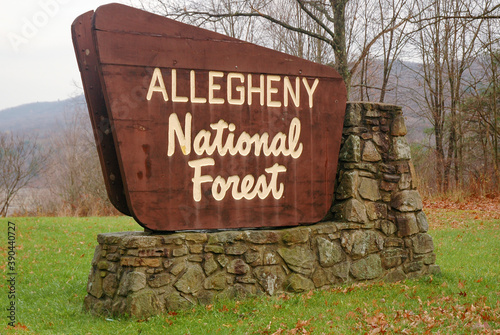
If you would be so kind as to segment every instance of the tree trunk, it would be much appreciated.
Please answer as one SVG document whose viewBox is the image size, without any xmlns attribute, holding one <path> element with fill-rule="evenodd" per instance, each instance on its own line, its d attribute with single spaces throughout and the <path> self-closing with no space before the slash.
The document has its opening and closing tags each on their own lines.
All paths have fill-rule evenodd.
<svg viewBox="0 0 500 335">
<path fill-rule="evenodd" d="M 350 88 L 351 82 L 351 73 L 349 69 L 348 63 L 346 42 L 345 31 L 345 10 L 348 0 L 331 0 L 331 4 L 333 9 L 334 15 L 334 33 L 335 35 L 333 39 L 334 46 L 335 62 L 335 67 L 344 80 L 347 88 L 347 98 L 349 99 Z"/>
</svg>

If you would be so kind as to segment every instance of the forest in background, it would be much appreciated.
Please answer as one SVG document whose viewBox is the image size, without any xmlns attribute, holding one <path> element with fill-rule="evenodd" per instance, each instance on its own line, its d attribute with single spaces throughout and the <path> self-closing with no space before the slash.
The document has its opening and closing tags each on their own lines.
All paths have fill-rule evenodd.
<svg viewBox="0 0 500 335">
<path fill-rule="evenodd" d="M 402 105 L 408 124 L 419 123 L 418 132 L 411 135 L 413 161 L 419 176 L 419 190 L 425 197 L 446 197 L 463 198 L 471 195 L 495 197 L 499 191 L 499 123 L 500 5 L 492 0 L 426 0 L 417 2 L 404 0 L 332 0 L 328 1 L 282 0 L 212 0 L 208 1 L 144 0 L 135 2 L 135 6 L 169 17 L 336 68 L 347 84 L 350 101 L 375 101 Z M 76 98 L 67 108 L 64 121 L 53 135 L 35 136 L 33 131 L 22 133 L 4 132 L 0 134 L 0 216 L 5 215 L 16 197 L 29 204 L 15 206 L 20 211 L 27 210 L 33 214 L 72 215 L 103 215 L 115 213 L 108 203 L 85 105 Z"/>
</svg>

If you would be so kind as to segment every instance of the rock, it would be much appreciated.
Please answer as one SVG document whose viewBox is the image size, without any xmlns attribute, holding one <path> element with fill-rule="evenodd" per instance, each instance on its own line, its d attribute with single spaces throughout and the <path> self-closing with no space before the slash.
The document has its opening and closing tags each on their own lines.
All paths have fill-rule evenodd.
<svg viewBox="0 0 500 335">
<path fill-rule="evenodd" d="M 425 233 L 421 233 L 411 237 L 412 242 L 413 246 L 413 251 L 417 254 L 423 254 L 428 253 L 433 251 L 434 249 L 433 241 L 431 236 Z"/>
<path fill-rule="evenodd" d="M 379 147 L 382 152 L 387 153 L 389 150 L 389 138 L 387 134 L 380 132 L 376 132 L 374 133 L 373 134 L 373 140 L 378 147 Z"/>
<path fill-rule="evenodd" d="M 227 285 L 227 281 L 226 276 L 223 271 L 218 273 L 205 279 L 204 284 L 204 288 L 210 290 L 216 290 L 220 291 L 225 289 Z"/>
<path fill-rule="evenodd" d="M 366 110 L 365 115 L 366 117 L 375 118 L 379 118 L 380 116 L 380 112 L 378 110 L 369 108 L 369 109 Z"/>
<path fill-rule="evenodd" d="M 357 180 L 358 180 L 356 171 L 346 171 L 342 176 L 339 184 L 336 190 L 336 198 L 340 200 L 351 198 L 355 196 L 356 192 L 357 184 Z"/>
<path fill-rule="evenodd" d="M 402 238 L 392 237 L 388 237 L 390 238 L 386 238 L 384 242 L 384 248 L 403 248 L 404 246 L 404 241 Z"/>
<path fill-rule="evenodd" d="M 397 115 L 394 119 L 391 126 L 391 135 L 394 136 L 405 136 L 407 133 L 407 129 L 405 125 L 404 117 L 401 115 Z"/>
<path fill-rule="evenodd" d="M 137 254 L 134 256 L 142 257 L 140 258 L 147 257 L 156 257 L 169 256 L 169 250 L 166 248 L 150 248 L 148 249 L 132 249 L 128 250 L 128 254 L 130 254 L 130 251 L 135 250 L 137 250 Z M 115 259 L 115 261 L 119 260 L 119 257 Z M 114 254 L 111 254 L 107 256 L 110 256 Z"/>
<path fill-rule="evenodd" d="M 317 288 L 330 284 L 330 283 L 325 272 L 322 268 L 317 268 L 315 272 L 314 272 L 312 276 L 312 280 L 314 284 Z"/>
<path fill-rule="evenodd" d="M 398 210 L 398 211 L 405 212 L 417 211 L 422 210 L 423 205 L 422 200 L 418 191 L 414 190 L 403 190 L 392 195 L 391 202 L 391 207 Z"/>
<path fill-rule="evenodd" d="M 98 269 L 92 268 L 89 274 L 88 278 L 87 291 L 88 293 L 96 298 L 100 298 L 102 297 L 104 293 L 102 287 L 102 278 L 98 275 L 99 271 L 96 270 Z"/>
<path fill-rule="evenodd" d="M 311 227 L 313 234 L 333 234 L 337 232 L 338 230 L 334 222 L 323 222 L 322 223 L 318 223 Z"/>
<path fill-rule="evenodd" d="M 380 194 L 377 180 L 369 178 L 362 177 L 360 182 L 359 188 L 358 190 L 361 197 L 368 200 L 375 201 L 381 199 L 381 195 Z"/>
<path fill-rule="evenodd" d="M 198 293 L 196 297 L 197 299 L 197 303 L 204 305 L 207 305 L 213 302 L 216 296 L 216 293 L 210 290 L 203 290 Z"/>
<path fill-rule="evenodd" d="M 141 248 L 153 248 L 161 245 L 164 239 L 159 236 L 155 237 L 154 236 L 144 235 L 146 233 L 142 233 L 142 235 L 129 234 L 128 236 L 123 237 L 120 241 L 124 248 L 130 249 Z"/>
<path fill-rule="evenodd" d="M 170 274 L 171 273 L 176 276 L 178 275 L 185 270 L 186 266 L 186 265 L 185 261 L 179 261 L 178 263 L 174 264 L 170 270 Z"/>
<path fill-rule="evenodd" d="M 417 179 L 417 175 L 414 166 L 415 165 L 411 162 L 413 161 L 410 161 L 408 162 L 411 182 L 411 188 L 414 189 L 417 187 L 415 182 Z"/>
<path fill-rule="evenodd" d="M 360 147 L 361 145 L 361 141 L 359 137 L 355 135 L 349 135 L 349 136 L 342 146 L 339 155 L 339 160 L 347 162 L 359 162 L 361 158 Z"/>
<path fill-rule="evenodd" d="M 191 255 L 187 257 L 187 260 L 191 262 L 193 262 L 202 263 L 203 261 L 203 257 L 199 255 Z"/>
<path fill-rule="evenodd" d="M 224 254 L 217 256 L 217 261 L 221 266 L 221 267 L 225 268 L 229 261 L 229 260 Z"/>
<path fill-rule="evenodd" d="M 235 259 L 228 263 L 227 270 L 228 273 L 240 275 L 245 274 L 250 270 L 250 268 L 243 260 L 239 259 Z"/>
<path fill-rule="evenodd" d="M 347 127 L 355 126 L 359 126 L 361 121 L 361 107 L 359 104 L 355 103 L 347 103 L 344 121 L 344 126 Z"/>
<path fill-rule="evenodd" d="M 165 306 L 168 311 L 173 311 L 181 309 L 184 309 L 189 307 L 192 306 L 192 303 L 183 297 L 177 292 L 174 290 L 170 290 L 165 296 Z"/>
<path fill-rule="evenodd" d="M 405 137 L 394 137 L 392 140 L 392 154 L 394 155 L 394 159 L 397 160 L 410 160 L 411 158 L 411 151 L 407 141 Z"/>
<path fill-rule="evenodd" d="M 398 230 L 398 236 L 402 237 L 407 236 L 409 236 L 415 234 L 419 232 L 419 228 L 417 222 L 415 214 L 410 212 L 411 213 L 397 213 L 396 215 L 396 219 Z"/>
<path fill-rule="evenodd" d="M 398 268 L 393 271 L 389 272 L 384 278 L 385 281 L 393 283 L 394 282 L 402 281 L 406 279 L 406 275 L 405 274 L 402 270 Z"/>
<path fill-rule="evenodd" d="M 372 139 L 373 137 L 374 136 L 370 133 L 362 133 L 361 136 L 361 138 L 365 140 Z"/>
<path fill-rule="evenodd" d="M 166 273 L 161 273 L 157 274 L 153 274 L 149 276 L 148 277 L 148 285 L 152 288 L 156 288 L 165 286 L 171 283 L 172 279 L 172 276 Z"/>
<path fill-rule="evenodd" d="M 273 250 L 266 249 L 263 254 L 263 259 L 262 264 L 265 265 L 274 265 L 279 264 L 279 257 L 275 251 Z"/>
<path fill-rule="evenodd" d="M 247 241 L 257 244 L 270 244 L 278 242 L 279 238 L 279 234 L 277 232 L 273 231 L 254 230 L 252 231 L 247 231 L 245 232 Z"/>
<path fill-rule="evenodd" d="M 413 262 L 407 263 L 403 265 L 403 269 L 405 273 L 407 273 L 416 272 L 421 270 L 423 266 L 423 262 L 421 261 L 415 261 Z"/>
<path fill-rule="evenodd" d="M 425 213 L 422 211 L 421 211 L 417 213 L 416 218 L 419 229 L 420 232 L 423 233 L 427 232 L 429 228 L 428 222 Z"/>
<path fill-rule="evenodd" d="M 124 266 L 137 267 L 142 267 L 146 266 L 151 267 L 158 267 L 162 264 L 159 258 L 152 258 L 130 257 L 122 257 L 120 260 L 120 265 L 126 267 Z"/>
<path fill-rule="evenodd" d="M 108 268 L 108 262 L 106 260 L 102 260 L 98 262 L 97 267 L 100 270 L 107 270 Z"/>
<path fill-rule="evenodd" d="M 346 251 L 353 259 L 357 259 L 378 251 L 383 249 L 384 240 L 380 234 L 375 231 L 369 230 L 356 230 L 352 231 L 347 231 L 342 233 L 341 242 L 342 245 Z"/>
<path fill-rule="evenodd" d="M 248 247 L 245 243 L 239 242 L 231 245 L 227 245 L 225 249 L 225 253 L 228 255 L 241 255 L 245 253 L 247 251 Z"/>
<path fill-rule="evenodd" d="M 201 254 L 203 251 L 203 245 L 199 245 L 195 244 L 196 245 L 189 245 L 189 252 L 192 254 Z"/>
<path fill-rule="evenodd" d="M 435 275 L 441 273 L 441 270 L 439 265 L 432 264 L 434 265 L 428 265 L 428 270 L 429 274 Z"/>
<path fill-rule="evenodd" d="M 132 271 L 133 272 L 123 273 L 120 283 L 118 287 L 118 294 L 122 296 L 127 296 L 131 292 L 136 292 L 142 290 L 146 285 L 146 275 L 140 272 Z"/>
<path fill-rule="evenodd" d="M 224 290 L 224 295 L 223 297 L 230 299 L 238 299 L 248 297 L 249 295 L 256 294 L 256 290 L 254 285 L 233 284 L 235 285 L 228 287 L 225 292 Z"/>
<path fill-rule="evenodd" d="M 218 254 L 220 254 L 224 253 L 224 247 L 220 245 L 205 245 L 204 250 L 206 252 L 210 252 Z"/>
<path fill-rule="evenodd" d="M 403 190 L 410 189 L 412 184 L 412 179 L 410 174 L 408 173 L 404 173 L 402 174 L 398 184 L 399 189 Z"/>
<path fill-rule="evenodd" d="M 367 223 L 368 220 L 366 212 L 366 208 L 364 206 L 360 201 L 353 198 L 346 201 L 346 202 L 336 205 L 333 210 L 336 211 L 336 218 L 341 221 L 345 220 L 346 221 L 360 223 Z"/>
<path fill-rule="evenodd" d="M 111 305 L 112 300 L 101 300 L 97 299 L 92 296 L 86 296 L 84 303 L 89 307 L 83 307 L 89 310 L 92 314 L 97 315 L 109 315 L 112 308 Z"/>
<path fill-rule="evenodd" d="M 385 174 L 395 174 L 396 172 L 396 167 L 392 164 L 388 162 L 382 162 L 378 164 L 380 172 L 381 172 Z"/>
<path fill-rule="evenodd" d="M 252 284 L 257 283 L 257 281 L 256 279 L 251 276 L 253 275 L 249 275 L 245 276 L 239 276 L 235 278 L 238 283 Z"/>
<path fill-rule="evenodd" d="M 345 259 L 345 255 L 339 242 L 332 242 L 322 237 L 317 237 L 318 254 L 319 258 L 320 265 L 326 267 L 331 266 L 344 260 Z"/>
<path fill-rule="evenodd" d="M 298 293 L 311 290 L 314 289 L 314 284 L 310 279 L 306 278 L 299 274 L 293 274 L 288 277 L 288 278 L 285 284 L 285 287 L 288 291 Z"/>
<path fill-rule="evenodd" d="M 249 250 L 244 254 L 245 262 L 250 264 L 257 265 L 261 265 L 261 255 L 259 251 L 257 250 Z"/>
<path fill-rule="evenodd" d="M 181 246 L 183 247 L 173 249 L 172 251 L 172 255 L 175 257 L 178 257 L 183 256 L 188 254 L 188 250 L 186 246 Z"/>
<path fill-rule="evenodd" d="M 285 244 L 290 245 L 304 243 L 308 241 L 309 239 L 310 228 L 291 228 L 285 232 L 283 232 L 282 236 L 282 240 Z"/>
<path fill-rule="evenodd" d="M 381 220 L 380 223 L 380 228 L 385 235 L 389 236 L 393 234 L 397 231 L 397 226 L 392 221 L 388 220 Z"/>
<path fill-rule="evenodd" d="M 244 237 L 244 233 L 241 231 L 222 231 L 224 232 L 220 232 L 209 234 L 208 237 L 207 244 L 212 245 L 210 244 L 214 244 L 221 245 L 230 243 L 231 244 L 235 243 L 235 241 L 242 240 Z"/>
<path fill-rule="evenodd" d="M 373 162 L 377 162 L 381 160 L 382 158 L 380 154 L 372 141 L 366 141 L 364 147 L 362 156 L 362 160 L 364 161 Z"/>
<path fill-rule="evenodd" d="M 207 276 L 211 274 L 215 271 L 217 270 L 218 266 L 212 254 L 207 254 L 205 257 L 205 261 L 203 265 L 204 269 L 205 272 Z"/>
<path fill-rule="evenodd" d="M 84 311 L 89 312 L 93 313 L 91 314 L 96 314 L 93 309 L 98 302 L 99 304 L 99 299 L 98 299 L 91 295 L 87 295 L 84 299 L 84 308 L 83 306 Z"/>
<path fill-rule="evenodd" d="M 383 219 L 387 217 L 387 205 L 383 203 L 373 202 L 365 202 L 365 206 L 368 218 L 371 220 Z"/>
<path fill-rule="evenodd" d="M 382 266 L 386 269 L 388 269 L 396 267 L 400 265 L 405 262 L 408 257 L 408 252 L 405 250 L 397 248 L 389 248 L 391 249 L 386 249 L 381 252 L 381 258 Z"/>
<path fill-rule="evenodd" d="M 348 281 L 349 277 L 349 263 L 350 262 L 346 261 L 344 262 L 338 263 L 331 267 L 327 268 L 323 268 L 323 269 L 327 275 L 327 277 L 330 283 L 344 283 Z"/>
<path fill-rule="evenodd" d="M 127 297 L 127 301 L 126 305 L 128 314 L 133 317 L 148 317 L 154 315 L 160 314 L 165 311 L 164 305 L 160 300 L 158 296 L 151 290 L 144 290 L 142 291 L 133 293 Z"/>
<path fill-rule="evenodd" d="M 102 284 L 102 289 L 104 294 L 109 297 L 113 298 L 117 290 L 118 286 L 118 280 L 116 275 L 114 274 L 109 274 L 103 279 Z"/>
<path fill-rule="evenodd" d="M 353 276 L 354 277 L 360 280 L 366 280 L 373 279 L 377 278 L 381 276 L 383 272 L 383 268 L 382 268 L 380 256 L 377 254 L 372 254 L 364 258 L 360 259 L 352 263 L 350 271 Z"/>
<path fill-rule="evenodd" d="M 185 240 L 188 241 L 192 242 L 196 244 L 200 244 L 205 242 L 209 239 L 208 238 L 206 233 L 186 233 L 185 236 Z"/>
<path fill-rule="evenodd" d="M 377 173 L 377 165 L 376 165 L 372 163 L 361 162 L 359 163 L 343 163 L 344 170 L 347 169 L 356 169 L 368 171 L 372 173 Z"/>
<path fill-rule="evenodd" d="M 260 266 L 255 268 L 254 271 L 255 276 L 265 292 L 271 296 L 283 290 L 283 284 L 286 277 L 281 266 L 275 265 L 277 266 Z"/>
<path fill-rule="evenodd" d="M 435 263 L 436 261 L 436 254 L 432 253 L 425 255 L 422 259 L 423 263 L 426 265 L 430 265 Z"/>
<path fill-rule="evenodd" d="M 202 287 L 203 281 L 205 277 L 204 273 L 200 265 L 197 264 L 193 264 L 188 266 L 186 271 L 177 281 L 174 285 L 179 291 L 188 294 L 193 294 L 198 292 Z"/>
<path fill-rule="evenodd" d="M 168 244 L 183 245 L 185 241 L 185 235 L 183 234 L 171 234 L 173 235 L 169 235 L 163 236 L 163 244 Z"/>
<path fill-rule="evenodd" d="M 102 253 L 102 248 L 101 244 L 98 244 L 95 249 L 94 251 L 94 255 L 92 260 L 91 263 L 92 266 L 96 266 L 101 257 Z M 100 236 L 101 234 L 97 235 Z"/>
<path fill-rule="evenodd" d="M 368 171 L 359 171 L 359 176 L 361 177 L 365 177 L 373 179 L 377 178 L 377 176 L 375 174 Z"/>
<path fill-rule="evenodd" d="M 278 249 L 278 253 L 283 259 L 291 270 L 309 276 L 311 275 L 314 265 L 315 258 L 310 248 L 302 246 L 297 245 L 289 248 L 283 247 Z"/>
<path fill-rule="evenodd" d="M 146 286 L 146 276 L 144 273 L 133 271 L 128 274 L 129 290 L 130 291 L 134 292 L 138 291 L 142 289 Z"/>
<path fill-rule="evenodd" d="M 391 183 L 398 183 L 400 181 L 401 177 L 401 175 L 397 174 L 392 174 L 384 173 L 382 177 L 383 177 L 383 181 L 384 180 Z"/>
<path fill-rule="evenodd" d="M 383 191 L 392 192 L 397 190 L 398 188 L 398 184 L 390 182 L 384 181 L 386 180 L 381 180 L 380 183 L 380 189 Z"/>
</svg>

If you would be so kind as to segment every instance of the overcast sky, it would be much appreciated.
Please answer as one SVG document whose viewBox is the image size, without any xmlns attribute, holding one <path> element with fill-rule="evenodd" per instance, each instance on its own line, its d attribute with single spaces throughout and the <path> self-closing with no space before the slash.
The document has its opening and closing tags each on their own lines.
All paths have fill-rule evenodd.
<svg viewBox="0 0 500 335">
<path fill-rule="evenodd" d="M 32 0 L 5 0 L 0 6 L 0 110 L 32 102 L 61 100 L 83 92 L 81 88 L 81 81 L 71 39 L 71 24 L 77 16 L 87 11 L 95 9 L 101 5 L 112 2 L 129 3 L 128 0 Z"/>
</svg>

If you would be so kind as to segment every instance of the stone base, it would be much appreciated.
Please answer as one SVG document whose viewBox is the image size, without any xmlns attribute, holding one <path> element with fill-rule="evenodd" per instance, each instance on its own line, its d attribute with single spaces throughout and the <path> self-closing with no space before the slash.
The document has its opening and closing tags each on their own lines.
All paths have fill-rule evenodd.
<svg viewBox="0 0 500 335">
<path fill-rule="evenodd" d="M 208 304 L 215 298 L 230 298 L 258 294 L 274 295 L 285 291 L 299 292 L 332 287 L 340 284 L 376 280 L 396 281 L 439 272 L 439 268 L 435 263 L 432 239 L 428 234 L 420 233 L 404 239 L 394 236 L 387 236 L 377 229 L 357 229 L 359 225 L 347 223 L 326 222 L 311 226 L 274 230 L 229 231 L 209 233 L 198 233 L 190 232 L 159 235 L 140 232 L 108 233 L 98 235 L 98 244 L 92 263 L 84 306 L 86 310 L 98 315 L 129 315 L 137 317 L 144 317 L 197 304 Z"/>
<path fill-rule="evenodd" d="M 145 316 L 186 307 L 196 303 L 208 304 L 216 297 L 232 297 L 266 293 L 272 295 L 286 291 L 300 292 L 348 283 L 378 280 L 396 281 L 440 272 L 436 264 L 432 237 L 427 234 L 428 224 L 422 208 L 422 201 L 415 185 L 415 174 L 407 141 L 403 114 L 399 106 L 361 102 L 347 104 L 334 198 L 329 220 L 335 221 L 293 228 L 270 230 L 227 231 L 207 233 L 190 232 L 159 235 L 137 232 L 100 234 L 89 277 L 85 309 L 97 314 L 126 314 L 134 316 Z"/>
</svg>

